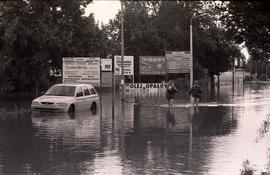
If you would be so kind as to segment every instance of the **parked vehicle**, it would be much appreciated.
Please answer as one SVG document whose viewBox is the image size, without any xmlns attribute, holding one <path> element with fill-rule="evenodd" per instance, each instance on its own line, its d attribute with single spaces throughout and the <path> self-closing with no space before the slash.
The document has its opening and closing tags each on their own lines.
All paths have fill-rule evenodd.
<svg viewBox="0 0 270 175">
<path fill-rule="evenodd" d="M 97 92 L 93 86 L 89 84 L 55 84 L 47 90 L 47 92 L 43 95 L 33 100 L 31 106 L 31 111 L 35 110 L 58 111 L 69 112 L 74 113 L 75 111 L 84 110 L 90 110 L 95 112 L 97 110 L 97 106 L 99 98 Z"/>
</svg>

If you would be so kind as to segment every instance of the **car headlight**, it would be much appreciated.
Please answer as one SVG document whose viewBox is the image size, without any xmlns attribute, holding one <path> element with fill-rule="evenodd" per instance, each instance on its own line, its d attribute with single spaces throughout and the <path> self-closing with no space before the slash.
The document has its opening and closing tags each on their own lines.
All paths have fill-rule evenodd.
<svg viewBox="0 0 270 175">
<path fill-rule="evenodd" d="M 57 106 L 67 106 L 67 104 L 65 103 L 56 103 Z"/>
<path fill-rule="evenodd" d="M 40 104 L 36 101 L 34 101 L 33 100 L 32 105 L 38 105 Z"/>
</svg>

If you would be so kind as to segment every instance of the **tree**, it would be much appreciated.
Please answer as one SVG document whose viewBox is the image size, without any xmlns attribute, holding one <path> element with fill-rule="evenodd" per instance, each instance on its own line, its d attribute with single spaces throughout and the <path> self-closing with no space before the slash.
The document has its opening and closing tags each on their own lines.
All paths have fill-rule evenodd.
<svg viewBox="0 0 270 175">
<path fill-rule="evenodd" d="M 270 26 L 270 14 L 269 10 L 270 4 L 268 1 L 231 1 L 220 9 L 224 11 L 221 19 L 223 23 L 227 28 L 231 38 L 235 39 L 236 42 L 240 44 L 240 43 L 244 42 L 250 52 L 251 57 L 254 61 L 263 60 L 267 57 L 265 57 L 270 51 L 270 32 L 269 34 Z"/>
<path fill-rule="evenodd" d="M 213 80 L 214 75 L 218 75 L 222 72 L 227 71 L 231 65 L 231 58 L 236 56 L 240 52 L 235 45 L 235 44 L 226 34 L 226 29 L 217 26 L 218 17 L 221 12 L 217 10 L 215 5 L 211 2 L 195 1 L 125 1 L 124 19 L 125 49 L 125 54 L 136 55 L 164 55 L 166 50 L 181 51 L 186 51 L 190 50 L 189 26 L 191 16 L 197 16 L 203 13 L 209 14 L 193 21 L 194 51 L 194 74 L 196 79 L 203 75 L 197 72 L 202 72 L 203 68 L 208 69 Z M 107 26 L 111 40 L 118 44 L 113 53 L 120 54 L 120 14 L 117 14 L 115 19 L 110 21 L 109 25 Z"/>
<path fill-rule="evenodd" d="M 211 87 L 214 88 L 214 75 L 218 76 L 223 72 L 227 71 L 232 67 L 234 60 L 234 58 L 240 58 L 241 56 L 240 50 L 238 46 L 231 41 L 226 38 L 226 32 L 222 30 L 224 29 L 218 27 L 214 24 L 212 24 L 210 28 L 202 30 L 196 34 L 200 36 L 195 37 L 195 43 L 194 50 L 196 50 L 195 55 L 199 61 L 203 68 L 209 69 L 208 70 L 211 82 Z"/>
<path fill-rule="evenodd" d="M 94 19 L 93 15 L 83 16 L 85 7 L 92 0 L 77 0 L 72 1 L 68 0 L 46 1 L 36 1 L 32 0 L 26 1 L 23 0 L 19 1 L 14 1 L 0 2 L 0 51 L 1 63 L 0 75 L 2 79 L 2 83 L 5 83 L 10 91 L 14 90 L 19 91 L 33 90 L 33 84 L 38 94 L 40 85 L 48 87 L 49 69 L 54 68 L 58 69 L 62 67 L 62 57 L 87 56 L 97 56 L 106 55 L 107 37 L 104 31 L 100 30 Z"/>
</svg>

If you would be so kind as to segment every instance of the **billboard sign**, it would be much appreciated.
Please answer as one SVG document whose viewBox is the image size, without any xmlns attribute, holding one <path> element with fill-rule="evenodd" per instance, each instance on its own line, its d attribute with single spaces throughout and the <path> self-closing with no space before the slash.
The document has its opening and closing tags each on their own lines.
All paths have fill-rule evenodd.
<svg viewBox="0 0 270 175">
<path fill-rule="evenodd" d="M 112 70 L 112 59 L 105 58 L 101 58 L 101 71 L 107 71 L 111 72 Z"/>
<path fill-rule="evenodd" d="M 100 85 L 100 58 L 88 57 L 79 57 L 73 58 L 69 57 L 67 58 L 63 58 L 63 83 L 82 83 L 91 84 L 94 86 L 99 87 Z"/>
<path fill-rule="evenodd" d="M 134 75 L 134 57 L 132 56 L 124 56 L 124 75 Z M 121 70 L 122 72 L 121 67 L 122 69 L 121 62 L 121 56 L 117 55 L 115 56 L 114 57 L 114 74 L 117 75 L 121 75 Z"/>
<path fill-rule="evenodd" d="M 168 73 L 189 73 L 190 71 L 190 62 L 191 56 L 189 51 L 181 51 L 179 52 L 170 51 L 166 52 L 166 57 L 167 67 Z"/>
<path fill-rule="evenodd" d="M 166 73 L 166 57 L 164 56 L 139 56 L 140 60 L 139 65 L 140 75 L 165 75 Z"/>
</svg>

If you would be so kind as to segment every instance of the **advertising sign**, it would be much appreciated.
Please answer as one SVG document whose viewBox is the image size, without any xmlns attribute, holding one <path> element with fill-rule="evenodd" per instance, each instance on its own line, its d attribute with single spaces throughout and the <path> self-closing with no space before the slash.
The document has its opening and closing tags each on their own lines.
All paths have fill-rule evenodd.
<svg viewBox="0 0 270 175">
<path fill-rule="evenodd" d="M 94 86 L 100 86 L 100 58 L 86 57 L 81 57 L 79 58 L 63 58 L 63 83 L 82 83 L 91 84 Z"/>
<path fill-rule="evenodd" d="M 125 94 L 126 96 L 130 96 L 134 97 L 136 96 L 147 97 L 151 97 L 164 96 L 166 91 L 167 83 L 128 83 L 130 84 L 125 84 Z"/>
<path fill-rule="evenodd" d="M 125 84 L 126 89 L 127 88 L 134 89 L 154 89 L 152 88 L 157 89 L 166 89 L 166 88 L 168 84 L 166 83 L 128 83 L 130 84 Z"/>
<path fill-rule="evenodd" d="M 124 56 L 124 75 L 134 75 L 134 57 L 132 56 Z M 122 66 L 121 65 L 121 56 L 117 55 L 115 56 L 114 57 L 114 74 L 117 75 L 121 75 Z"/>
<path fill-rule="evenodd" d="M 189 73 L 190 71 L 190 58 L 191 60 L 190 52 L 188 51 L 179 51 L 181 52 L 168 51 L 167 53 L 166 51 L 166 55 L 167 67 L 168 73 Z"/>
<path fill-rule="evenodd" d="M 139 56 L 140 60 L 139 65 L 140 75 L 162 75 L 166 74 L 166 57 L 164 56 Z"/>
<path fill-rule="evenodd" d="M 104 58 L 102 58 L 101 61 L 101 71 L 110 71 L 111 73 L 112 69 L 112 59 Z"/>
</svg>

